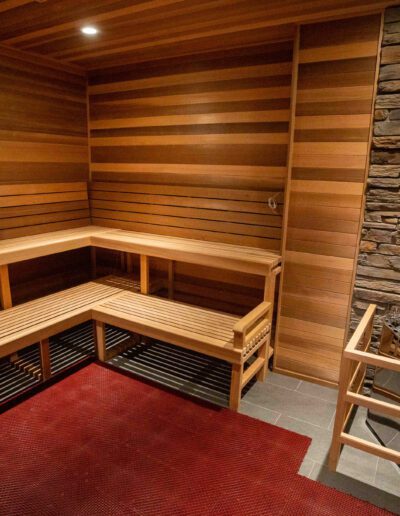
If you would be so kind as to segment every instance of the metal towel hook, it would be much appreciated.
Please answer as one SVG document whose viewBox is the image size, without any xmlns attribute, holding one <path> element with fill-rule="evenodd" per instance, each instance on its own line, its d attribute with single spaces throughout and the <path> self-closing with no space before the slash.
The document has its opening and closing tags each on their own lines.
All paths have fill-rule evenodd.
<svg viewBox="0 0 400 516">
<path fill-rule="evenodd" d="M 278 197 L 279 193 L 276 193 L 274 196 L 270 196 L 268 199 L 268 206 L 270 209 L 272 211 L 276 213 L 277 213 L 278 204 L 276 198 Z"/>
</svg>

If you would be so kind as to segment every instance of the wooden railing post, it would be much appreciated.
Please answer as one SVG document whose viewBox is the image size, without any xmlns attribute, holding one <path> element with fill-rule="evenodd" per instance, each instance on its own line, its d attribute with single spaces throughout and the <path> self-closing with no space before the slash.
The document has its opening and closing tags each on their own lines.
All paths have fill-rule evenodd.
<svg viewBox="0 0 400 516">
<path fill-rule="evenodd" d="M 344 431 L 352 408 L 354 404 L 349 402 L 348 391 L 351 390 L 351 383 L 356 380 L 357 375 L 360 368 L 357 364 L 353 369 L 352 364 L 358 360 L 353 358 L 351 353 L 358 348 L 361 341 L 363 345 L 363 352 L 366 351 L 370 343 L 373 327 L 373 323 L 376 305 L 370 305 L 367 309 L 350 340 L 343 351 L 340 368 L 338 396 L 334 427 L 332 437 L 332 442 L 329 457 L 329 467 L 332 471 L 336 470 L 341 450 L 343 440 L 342 435 Z M 356 387 L 360 389 L 362 384 Z"/>
<path fill-rule="evenodd" d="M 344 428 L 347 412 L 350 407 L 349 403 L 344 400 L 348 389 L 351 377 L 351 361 L 347 359 L 343 356 L 341 361 L 340 372 L 338 397 L 337 404 L 334 427 L 332 437 L 332 442 L 329 457 L 329 469 L 335 472 L 339 460 L 341 448 L 340 436 Z"/>
</svg>

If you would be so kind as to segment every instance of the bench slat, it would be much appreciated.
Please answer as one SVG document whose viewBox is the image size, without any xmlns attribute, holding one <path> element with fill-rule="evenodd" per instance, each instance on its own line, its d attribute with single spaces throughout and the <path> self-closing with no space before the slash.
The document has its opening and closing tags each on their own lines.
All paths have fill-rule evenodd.
<svg viewBox="0 0 400 516">
<path fill-rule="evenodd" d="M 259 248 L 244 246 L 151 234 L 94 226 L 87 226 L 74 229 L 46 233 L 32 237 L 21 237 L 0 241 L 0 265 L 14 263 L 19 261 L 88 246 L 94 246 L 121 251 L 134 253 L 214 267 L 220 267 L 232 270 L 264 275 L 279 264 L 281 260 L 279 254 Z"/>
<path fill-rule="evenodd" d="M 0 313 L 0 356 L 5 356 L 36 342 L 91 319 L 91 308 L 97 304 L 111 298 L 125 290 L 133 290 L 138 288 L 138 283 L 128 278 L 120 278 L 112 276 L 83 284 L 9 309 Z"/>
<path fill-rule="evenodd" d="M 239 317 L 177 302 L 131 292 L 124 292 L 111 300 L 98 304 L 93 310 L 93 318 L 98 321 L 110 324 L 154 338 L 230 361 L 240 363 L 241 357 L 241 351 L 233 348 L 233 327 L 239 321 Z"/>
</svg>

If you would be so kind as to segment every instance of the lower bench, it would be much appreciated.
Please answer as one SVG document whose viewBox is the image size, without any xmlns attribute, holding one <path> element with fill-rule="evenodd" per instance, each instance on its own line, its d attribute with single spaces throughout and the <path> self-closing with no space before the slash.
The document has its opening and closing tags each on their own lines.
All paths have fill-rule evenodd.
<svg viewBox="0 0 400 516">
<path fill-rule="evenodd" d="M 51 377 L 51 368 L 49 350 L 49 338 L 61 332 L 92 319 L 96 321 L 96 334 L 99 360 L 106 360 L 105 335 L 104 324 L 109 324 L 143 336 L 156 339 L 224 360 L 232 365 L 230 396 L 230 408 L 238 410 L 242 389 L 256 374 L 259 381 L 265 378 L 267 367 L 271 329 L 270 322 L 271 303 L 263 302 L 243 318 L 219 312 L 135 292 L 138 286 L 132 279 L 110 276 L 59 292 L 0 312 L 0 358 L 10 356 L 12 361 L 18 360 L 18 351 L 40 342 L 41 368 L 41 379 L 45 380 Z"/>
<path fill-rule="evenodd" d="M 243 318 L 173 301 L 131 292 L 125 292 L 92 307 L 92 316 L 96 323 L 96 334 L 99 360 L 106 360 L 105 324 L 109 324 L 135 333 L 189 349 L 224 360 L 232 364 L 232 372 L 230 394 L 230 409 L 238 410 L 243 387 L 256 375 L 258 380 L 264 381 L 267 369 L 271 328 L 269 319 L 271 306 L 270 302 L 263 302 Z M 249 359 L 253 361 L 245 370 L 244 365 Z"/>
</svg>

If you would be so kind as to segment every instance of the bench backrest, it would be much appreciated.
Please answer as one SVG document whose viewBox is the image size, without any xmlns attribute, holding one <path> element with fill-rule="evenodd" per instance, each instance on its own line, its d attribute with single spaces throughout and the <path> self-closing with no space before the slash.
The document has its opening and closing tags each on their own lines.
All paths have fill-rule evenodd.
<svg viewBox="0 0 400 516">
<path fill-rule="evenodd" d="M 49 183 L 26 184 L 22 183 L 8 184 L 0 184 L 0 240 L 83 226 L 90 224 L 90 217 L 87 187 L 87 182 L 55 182 Z"/>
</svg>

